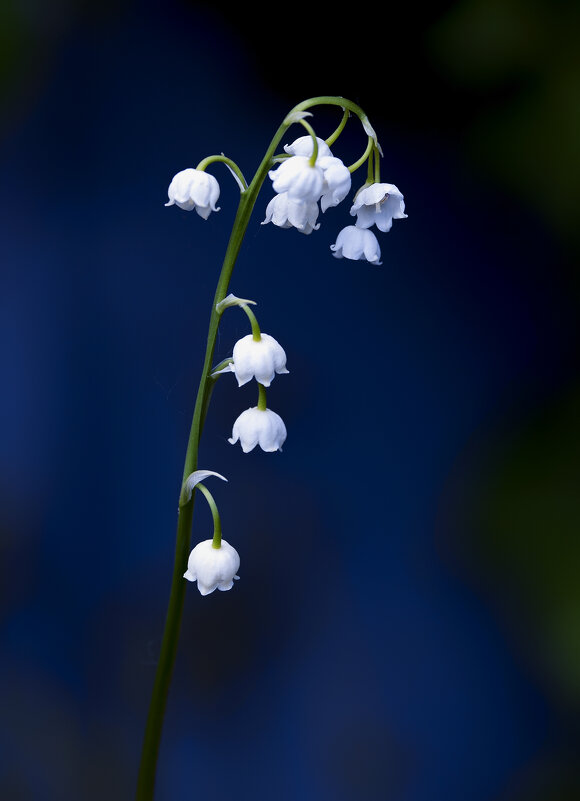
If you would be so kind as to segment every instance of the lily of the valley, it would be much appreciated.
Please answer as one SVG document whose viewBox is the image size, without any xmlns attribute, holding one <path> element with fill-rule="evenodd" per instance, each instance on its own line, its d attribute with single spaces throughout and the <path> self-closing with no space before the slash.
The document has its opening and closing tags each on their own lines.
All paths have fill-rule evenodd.
<svg viewBox="0 0 580 801">
<path fill-rule="evenodd" d="M 330 155 L 318 158 L 316 163 L 323 171 L 324 181 L 321 199 L 321 207 L 324 213 L 327 208 L 338 205 L 346 196 L 350 190 L 351 186 L 351 174 L 348 169 L 339 158 Z"/>
<path fill-rule="evenodd" d="M 350 214 L 357 217 L 356 226 L 367 229 L 375 224 L 380 231 L 387 232 L 391 230 L 393 219 L 403 219 L 409 216 L 404 213 L 405 208 L 404 197 L 395 185 L 384 183 L 374 183 L 360 190 L 355 197 Z"/>
<path fill-rule="evenodd" d="M 258 444 L 265 452 L 272 452 L 280 450 L 287 436 L 286 428 L 281 416 L 269 409 L 262 410 L 257 407 L 252 407 L 243 412 L 236 420 L 233 425 L 232 436 L 228 441 L 232 444 L 236 444 L 239 440 L 244 453 L 250 452 Z"/>
<path fill-rule="evenodd" d="M 216 204 L 219 198 L 220 190 L 218 182 L 214 176 L 204 171 L 191 168 L 188 168 L 176 174 L 169 185 L 168 192 L 169 202 L 164 205 L 169 206 L 175 205 L 187 211 L 195 210 L 203 219 L 207 219 L 212 211 L 218 211 Z"/>
<path fill-rule="evenodd" d="M 295 156 L 300 156 L 311 157 L 313 152 L 313 138 L 309 135 L 305 135 L 297 139 L 289 145 L 284 145 L 284 150 L 289 154 Z M 318 151 L 317 158 L 332 156 L 331 150 L 324 140 L 316 136 L 317 141 Z"/>
<path fill-rule="evenodd" d="M 373 232 L 367 229 L 356 226 L 347 226 L 340 231 L 335 244 L 330 246 L 334 256 L 338 258 L 345 258 L 354 260 L 365 259 L 371 263 L 381 265 L 380 257 L 381 253 L 379 243 Z"/>
<path fill-rule="evenodd" d="M 289 200 L 299 202 L 317 202 L 323 192 L 324 182 L 324 172 L 319 166 L 310 164 L 310 159 L 305 156 L 291 156 L 276 168 L 268 173 L 272 181 L 273 188 L 276 193 L 282 193 L 287 192 Z"/>
<path fill-rule="evenodd" d="M 190 554 L 188 561 L 188 568 L 184 575 L 187 580 L 193 582 L 197 581 L 198 588 L 201 594 L 205 596 L 217 589 L 223 591 L 231 589 L 235 579 L 240 579 L 237 574 L 240 564 L 240 557 L 236 550 L 223 539 L 219 548 L 214 548 L 212 539 L 208 539 L 196 545 Z"/>
<path fill-rule="evenodd" d="M 270 201 L 266 209 L 266 216 L 262 224 L 271 222 L 278 227 L 285 228 L 295 227 L 300 233 L 309 234 L 320 227 L 316 222 L 319 212 L 318 204 L 314 201 L 300 202 L 289 199 L 287 191 L 275 195 Z"/>
<path fill-rule="evenodd" d="M 257 341 L 251 333 L 237 341 L 233 349 L 233 360 L 222 372 L 230 371 L 235 373 L 236 378 L 240 387 L 254 378 L 265 387 L 269 387 L 276 374 L 285 374 L 289 372 L 286 367 L 286 354 L 281 345 L 270 335 L 261 332 L 261 338 Z"/>
</svg>

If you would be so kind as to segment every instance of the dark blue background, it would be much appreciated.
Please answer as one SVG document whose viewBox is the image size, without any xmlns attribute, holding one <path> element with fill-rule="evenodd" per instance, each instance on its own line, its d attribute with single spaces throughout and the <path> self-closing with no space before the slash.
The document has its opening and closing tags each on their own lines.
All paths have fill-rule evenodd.
<svg viewBox="0 0 580 801">
<path fill-rule="evenodd" d="M 241 553 L 241 579 L 231 592 L 202 597 L 189 586 L 160 759 L 157 798 L 276 799 L 283 801 L 506 801 L 580 798 L 573 756 L 578 744 L 578 460 L 580 456 L 576 255 L 571 189 L 577 169 L 567 150 L 573 82 L 553 83 L 553 59 L 536 68 L 538 49 L 564 47 L 557 35 L 567 24 L 565 3 L 547 16 L 553 27 L 542 31 L 543 4 L 532 4 L 526 18 L 509 2 L 498 19 L 493 6 L 445 3 L 424 12 L 396 9 L 381 19 L 276 7 L 264 32 L 258 15 L 236 8 L 227 13 L 176 1 L 6 9 L 2 107 L 0 255 L 2 267 L 2 612 L 0 798 L 7 801 L 124 801 L 132 797 L 171 577 L 177 496 L 214 289 L 239 192 L 224 166 L 211 168 L 221 184 L 220 211 L 207 220 L 164 205 L 170 177 L 213 153 L 225 152 L 251 177 L 279 123 L 294 104 L 316 94 L 342 94 L 364 106 L 383 146 L 382 177 L 404 191 L 409 216 L 380 237 L 383 266 L 332 258 L 329 246 L 350 219 L 348 201 L 321 216 L 321 229 L 310 236 L 261 224 L 272 187 L 263 188 L 229 288 L 254 301 L 262 330 L 276 337 L 287 351 L 290 374 L 275 379 L 268 397 L 290 432 L 282 454 L 244 453 L 226 442 L 236 415 L 255 402 L 255 387 L 224 376 L 216 386 L 201 449 L 200 465 L 229 477 L 212 485 L 227 538 Z M 215 361 L 229 356 L 235 340 L 249 331 L 246 316 L 234 309 L 224 315 Z M 367 142 L 354 118 L 332 151 L 350 164 Z M 340 118 L 336 110 L 323 108 L 310 120 L 322 138 L 329 135 Z M 194 541 L 211 537 L 211 517 L 200 501 L 194 523 Z M 545 140 L 542 90 L 546 92 L 556 134 Z"/>
</svg>

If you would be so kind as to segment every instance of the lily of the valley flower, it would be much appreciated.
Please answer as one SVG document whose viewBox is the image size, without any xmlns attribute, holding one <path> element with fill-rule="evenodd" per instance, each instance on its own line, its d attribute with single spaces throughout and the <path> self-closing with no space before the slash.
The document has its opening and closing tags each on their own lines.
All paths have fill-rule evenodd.
<svg viewBox="0 0 580 801">
<path fill-rule="evenodd" d="M 393 219 L 402 219 L 408 216 L 404 212 L 405 206 L 404 197 L 395 185 L 384 183 L 374 183 L 360 190 L 355 197 L 350 214 L 357 217 L 356 225 L 361 228 L 368 228 L 375 224 L 379 230 L 386 232 L 390 231 Z"/>
<path fill-rule="evenodd" d="M 169 201 L 166 206 L 176 205 L 187 211 L 195 210 L 203 219 L 207 219 L 212 211 L 219 211 L 216 204 L 220 194 L 220 187 L 215 177 L 205 171 L 188 168 L 176 174 L 169 185 L 168 193 Z"/>
<path fill-rule="evenodd" d="M 273 188 L 276 193 L 288 192 L 288 199 L 300 203 L 317 202 L 323 192 L 324 182 L 324 174 L 322 169 L 316 165 L 312 166 L 308 157 L 304 156 L 292 156 L 268 173 L 273 183 Z"/>
<path fill-rule="evenodd" d="M 261 410 L 257 407 L 252 407 L 243 412 L 236 420 L 233 425 L 232 436 L 228 441 L 234 445 L 239 440 L 244 453 L 250 452 L 258 443 L 265 452 L 272 452 L 280 450 L 287 436 L 286 427 L 281 417 L 270 409 Z"/>
<path fill-rule="evenodd" d="M 340 231 L 335 244 L 330 246 L 334 256 L 338 258 L 345 258 L 354 260 L 365 259 L 374 264 L 380 265 L 383 262 L 379 261 L 381 253 L 378 241 L 374 233 L 367 229 L 355 226 L 347 226 Z"/>
<path fill-rule="evenodd" d="M 266 224 L 270 222 L 279 227 L 286 228 L 294 227 L 302 233 L 309 234 L 320 227 L 316 222 L 319 212 L 318 204 L 314 201 L 300 202 L 289 199 L 287 191 L 274 196 L 270 201 L 266 209 L 266 217 L 261 224 Z"/>
<path fill-rule="evenodd" d="M 346 196 L 350 190 L 351 186 L 351 174 L 348 169 L 339 158 L 332 156 L 324 156 L 317 159 L 316 164 L 323 170 L 324 180 L 323 192 L 321 198 L 321 206 L 323 213 L 328 208 L 338 205 Z"/>
<path fill-rule="evenodd" d="M 196 545 L 190 554 L 188 561 L 188 568 L 184 575 L 187 580 L 193 582 L 197 581 L 198 588 L 201 594 L 205 596 L 217 589 L 223 591 L 231 589 L 235 579 L 240 579 L 237 574 L 240 564 L 240 557 L 236 550 L 223 539 L 219 548 L 213 547 L 213 539 L 208 539 Z"/>
<path fill-rule="evenodd" d="M 296 156 L 300 156 L 311 157 L 313 152 L 313 138 L 309 135 L 299 137 L 299 138 L 289 145 L 284 145 L 284 150 L 289 154 Z M 318 137 L 317 136 L 318 154 L 318 158 L 324 157 L 332 155 L 331 150 L 324 140 Z"/>
<path fill-rule="evenodd" d="M 286 354 L 281 345 L 270 335 L 261 332 L 261 339 L 256 341 L 251 333 L 236 342 L 233 349 L 233 362 L 220 372 L 230 371 L 235 373 L 238 383 L 240 387 L 254 378 L 265 387 L 269 387 L 276 374 L 285 374 L 289 372 L 286 368 Z"/>
</svg>

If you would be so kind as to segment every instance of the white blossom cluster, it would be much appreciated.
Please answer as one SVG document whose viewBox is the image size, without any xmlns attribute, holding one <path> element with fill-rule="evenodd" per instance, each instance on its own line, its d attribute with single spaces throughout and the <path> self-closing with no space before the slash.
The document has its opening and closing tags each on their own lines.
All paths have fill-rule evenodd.
<svg viewBox="0 0 580 801">
<path fill-rule="evenodd" d="M 314 164 L 310 163 L 314 147 L 312 136 L 304 136 L 283 148 L 290 156 L 275 169 L 269 172 L 275 194 L 268 204 L 263 225 L 270 222 L 282 228 L 293 227 L 307 235 L 318 229 L 319 202 L 322 213 L 344 200 L 351 189 L 351 173 L 339 158 L 333 156 L 327 144 L 317 137 L 318 153 Z M 406 218 L 403 196 L 395 185 L 384 183 L 366 183 L 357 192 L 350 211 L 351 216 L 356 216 L 356 223 L 342 229 L 331 249 L 337 258 L 363 259 L 379 265 L 381 252 L 377 238 L 370 228 L 374 225 L 384 233 L 390 230 L 393 219 Z"/>
<path fill-rule="evenodd" d="M 318 214 L 340 204 L 351 191 L 351 172 L 363 163 L 365 157 L 349 168 L 331 152 L 329 145 L 306 126 L 310 133 L 283 147 L 286 155 L 273 158 L 279 164 L 268 172 L 275 195 L 268 203 L 263 224 L 272 223 L 281 228 L 296 228 L 300 233 L 309 234 L 319 229 Z M 234 422 L 229 444 L 239 443 L 244 453 L 250 452 L 258 445 L 265 452 L 280 451 L 287 436 L 285 424 L 279 415 L 267 407 L 265 390 L 277 375 L 288 373 L 284 349 L 271 335 L 261 333 L 247 302 L 229 294 L 215 307 L 218 312 L 231 305 L 242 306 L 252 321 L 252 334 L 243 337 L 234 345 L 232 357 L 222 369 L 217 368 L 211 377 L 220 373 L 233 372 L 240 387 L 254 379 L 260 388 L 258 404 L 242 412 Z M 383 233 L 391 230 L 393 220 L 406 218 L 404 196 L 394 184 L 379 183 L 377 163 L 375 166 L 375 182 L 370 179 L 372 161 L 369 161 L 369 177 L 355 194 L 350 210 L 354 223 L 343 228 L 330 248 L 336 258 L 364 259 L 373 264 L 380 264 L 381 250 L 373 226 Z M 230 590 L 236 578 L 241 560 L 236 550 L 222 538 L 219 522 L 214 522 L 214 539 L 201 542 L 191 552 L 184 578 L 197 584 L 202 596 L 217 590 Z M 217 180 L 203 169 L 210 161 L 205 159 L 197 169 L 189 168 L 176 174 L 169 185 L 167 206 L 175 205 L 187 211 L 194 210 L 206 220 L 212 211 L 217 211 L 220 188 Z M 224 477 L 205 470 L 192 473 L 184 484 L 184 502 L 188 503 L 194 486 L 210 475 Z M 237 167 L 223 157 L 243 192 L 248 187 Z M 362 122 L 369 136 L 369 149 L 374 138 L 373 158 L 378 159 L 380 150 L 373 131 Z M 217 516 L 217 509 L 210 495 L 210 503 Z"/>
<path fill-rule="evenodd" d="M 282 228 L 294 227 L 303 233 L 308 234 L 320 227 L 316 222 L 319 212 L 318 200 L 323 212 L 341 202 L 351 189 L 351 174 L 340 159 L 333 156 L 327 144 L 317 137 L 318 152 L 315 164 L 310 164 L 314 144 L 311 136 L 302 136 L 290 145 L 285 145 L 284 149 L 290 156 L 275 169 L 268 172 L 276 194 L 268 204 L 264 224 L 271 222 Z"/>
<path fill-rule="evenodd" d="M 271 223 L 282 228 L 295 228 L 302 233 L 309 234 L 319 229 L 318 219 L 320 210 L 324 212 L 342 202 L 351 190 L 351 174 L 340 158 L 334 156 L 325 141 L 316 136 L 317 154 L 315 162 L 311 164 L 314 146 L 312 135 L 306 135 L 283 147 L 288 157 L 268 173 L 275 195 L 268 203 L 263 224 Z M 374 225 L 381 233 L 390 231 L 394 219 L 406 219 L 404 197 L 395 184 L 366 181 L 355 194 L 349 213 L 357 220 L 340 231 L 334 244 L 330 246 L 335 257 L 356 260 L 363 259 L 380 266 L 381 250 L 377 237 L 371 229 Z M 188 168 L 176 174 L 169 185 L 167 206 L 176 205 L 187 211 L 195 209 L 202 218 L 207 219 L 210 213 L 219 209 L 216 205 L 220 192 L 218 181 L 203 170 Z"/>
</svg>

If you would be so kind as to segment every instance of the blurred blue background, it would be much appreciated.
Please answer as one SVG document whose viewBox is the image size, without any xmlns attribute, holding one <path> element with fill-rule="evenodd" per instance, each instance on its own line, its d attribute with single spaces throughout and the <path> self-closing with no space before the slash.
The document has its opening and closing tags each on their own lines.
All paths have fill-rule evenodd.
<svg viewBox="0 0 580 801">
<path fill-rule="evenodd" d="M 241 579 L 231 592 L 202 597 L 189 586 L 159 765 L 157 800 L 195 798 L 296 801 L 569 801 L 580 798 L 578 766 L 580 681 L 580 416 L 578 237 L 578 6 L 570 3 L 467 0 L 376 12 L 337 9 L 220 7 L 178 0 L 4 2 L 0 8 L 0 215 L 2 394 L 1 502 L 2 606 L 0 797 L 3 801 L 126 801 L 133 796 L 142 736 L 169 593 L 179 484 L 214 288 L 239 194 L 225 167 L 216 164 L 221 211 L 207 220 L 164 205 L 173 173 L 223 151 L 251 177 L 280 121 L 295 103 L 317 94 L 342 94 L 365 108 L 383 146 L 382 177 L 403 191 L 409 216 L 380 237 L 383 266 L 332 258 L 329 246 L 350 219 L 348 201 L 326 212 L 312 236 L 261 224 L 272 187 L 262 189 L 230 287 L 239 296 L 255 299 L 261 328 L 286 349 L 290 374 L 274 380 L 268 399 L 290 431 L 282 454 L 244 453 L 226 442 L 236 415 L 255 402 L 255 388 L 225 376 L 216 384 L 199 463 L 230 478 L 213 486 L 226 537 L 241 553 Z M 223 318 L 215 361 L 229 356 L 235 340 L 249 331 L 246 316 L 232 309 Z M 363 150 L 366 138 L 354 118 L 332 151 L 350 164 Z M 320 136 L 328 136 L 340 119 L 336 109 L 322 108 L 311 120 Z M 197 503 L 193 541 L 212 536 L 209 511 Z"/>
</svg>

